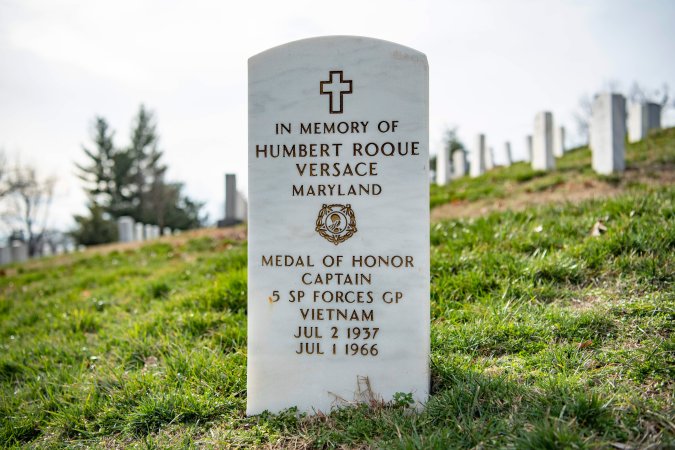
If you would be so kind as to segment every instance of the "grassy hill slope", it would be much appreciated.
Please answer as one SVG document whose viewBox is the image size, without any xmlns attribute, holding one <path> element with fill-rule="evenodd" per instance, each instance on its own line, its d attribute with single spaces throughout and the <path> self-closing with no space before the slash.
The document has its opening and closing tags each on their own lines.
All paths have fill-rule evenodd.
<svg viewBox="0 0 675 450">
<path fill-rule="evenodd" d="M 432 218 L 436 220 L 451 218 L 480 216 L 486 212 L 519 209 L 530 206 L 554 202 L 575 201 L 593 198 L 604 198 L 618 195 L 628 190 L 675 184 L 675 128 L 653 131 L 650 138 L 626 147 L 626 172 L 621 175 L 604 176 L 596 174 L 591 168 L 591 153 L 588 147 L 581 147 L 568 152 L 556 161 L 556 171 L 534 171 L 528 163 L 521 162 L 508 167 L 499 167 L 474 179 L 467 177 L 452 181 L 449 185 L 441 187 L 433 185 L 431 191 Z"/>
<path fill-rule="evenodd" d="M 563 173 L 535 174 L 522 165 L 497 170 L 480 180 L 464 180 L 445 188 L 433 187 L 433 203 L 455 201 L 455 206 L 524 196 L 563 174 L 620 187 L 611 198 L 532 206 L 523 201 L 517 212 L 497 211 L 477 217 L 448 219 L 432 224 L 432 396 L 424 412 L 412 415 L 403 401 L 344 409 L 327 416 L 297 418 L 293 412 L 249 418 L 244 415 L 246 392 L 246 243 L 233 235 L 186 237 L 141 246 L 86 253 L 7 268 L 0 280 L 0 445 L 41 447 L 86 446 L 113 448 L 264 446 L 284 448 L 343 447 L 425 448 L 478 447 L 558 448 L 563 447 L 620 448 L 674 445 L 675 313 L 675 187 L 648 179 L 672 176 L 675 153 L 675 134 L 669 129 L 644 142 L 646 154 L 631 146 L 630 170 L 646 174 L 635 182 L 597 177 L 582 167 L 589 162 L 587 150 L 572 151 L 560 164 Z M 600 219 L 608 231 L 596 236 L 590 232 Z M 578 168 L 564 172 L 567 163 Z"/>
</svg>

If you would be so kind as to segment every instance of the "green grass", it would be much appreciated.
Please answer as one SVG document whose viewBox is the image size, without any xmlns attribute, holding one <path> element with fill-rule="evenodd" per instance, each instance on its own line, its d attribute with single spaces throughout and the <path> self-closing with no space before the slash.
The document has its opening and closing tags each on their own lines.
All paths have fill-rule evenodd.
<svg viewBox="0 0 675 450">
<path fill-rule="evenodd" d="M 246 418 L 246 244 L 203 237 L 180 244 L 155 243 L 138 249 L 104 255 L 80 254 L 60 262 L 8 267 L 0 279 L 0 446 L 154 448 L 207 446 L 303 448 L 362 447 L 401 448 L 610 448 L 615 443 L 634 447 L 675 446 L 675 340 L 675 187 L 638 187 L 615 199 L 531 208 L 517 212 L 493 213 L 480 218 L 443 221 L 432 225 L 431 343 L 432 395 L 423 412 L 411 413 L 404 393 L 392 405 L 346 408 L 321 417 L 296 416 L 295 411 Z M 559 174 L 529 174 L 517 166 L 509 176 L 532 184 Z M 673 164 L 673 146 L 667 153 L 642 165 Z M 607 225 L 607 232 L 595 238 L 589 232 L 599 218 Z M 584 161 L 584 149 L 568 156 Z M 665 132 L 643 143 L 661 139 Z"/>
</svg>

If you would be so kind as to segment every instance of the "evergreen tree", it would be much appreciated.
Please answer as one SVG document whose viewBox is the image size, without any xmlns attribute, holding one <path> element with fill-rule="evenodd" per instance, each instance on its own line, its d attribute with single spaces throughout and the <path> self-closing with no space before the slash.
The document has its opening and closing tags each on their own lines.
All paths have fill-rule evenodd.
<svg viewBox="0 0 675 450">
<path fill-rule="evenodd" d="M 116 224 L 109 217 L 101 206 L 93 202 L 88 205 L 89 215 L 85 216 L 76 215 L 74 218 L 78 226 L 75 230 L 70 233 L 73 238 L 81 245 L 95 245 L 107 243 L 115 241 L 118 237 Z"/>
<path fill-rule="evenodd" d="M 159 138 L 154 115 L 142 105 L 133 121 L 129 147 L 117 148 L 113 143 L 114 133 L 104 118 L 96 117 L 92 135 L 93 149 L 83 148 L 89 164 L 77 165 L 79 176 L 85 183 L 85 189 L 90 200 L 89 216 L 75 216 L 79 228 L 74 234 L 80 243 L 87 245 L 112 241 L 116 236 L 114 220 L 121 216 L 130 216 L 139 222 L 177 229 L 199 228 L 206 218 L 199 215 L 204 203 L 196 202 L 183 195 L 181 183 L 167 183 L 164 178 L 168 167 L 161 162 L 162 154 L 158 147 Z"/>
</svg>

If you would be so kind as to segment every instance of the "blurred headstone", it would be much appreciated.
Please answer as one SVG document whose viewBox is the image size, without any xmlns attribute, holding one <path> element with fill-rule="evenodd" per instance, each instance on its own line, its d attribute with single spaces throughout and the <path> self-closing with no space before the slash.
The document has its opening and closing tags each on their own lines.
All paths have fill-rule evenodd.
<svg viewBox="0 0 675 450">
<path fill-rule="evenodd" d="M 625 165 L 626 101 L 622 94 L 604 93 L 596 96 L 592 104 L 591 133 L 592 167 L 597 173 L 605 175 L 625 171 Z"/>
<path fill-rule="evenodd" d="M 150 240 L 154 239 L 154 232 L 153 225 L 149 224 L 144 224 L 144 240 Z"/>
<path fill-rule="evenodd" d="M 237 195 L 236 212 L 235 217 L 239 222 L 243 222 L 247 221 L 248 206 L 248 202 L 244 196 L 241 192 L 237 191 Z"/>
<path fill-rule="evenodd" d="M 539 112 L 535 117 L 534 125 L 533 144 L 532 167 L 535 170 L 542 170 L 547 171 L 555 168 L 555 161 L 553 155 L 553 117 L 551 112 Z"/>
<path fill-rule="evenodd" d="M 509 143 L 508 141 L 504 143 L 504 148 L 505 166 L 509 166 L 511 165 L 513 161 L 512 157 L 511 146 L 510 141 Z"/>
<path fill-rule="evenodd" d="M 139 222 L 136 222 L 134 228 L 134 240 L 139 242 L 144 240 L 144 224 Z"/>
<path fill-rule="evenodd" d="M 28 258 L 28 245 L 21 241 L 13 241 L 11 245 L 11 258 L 13 263 L 22 262 L 26 261 Z"/>
<path fill-rule="evenodd" d="M 11 249 L 9 246 L 3 246 L 1 247 L 0 248 L 0 265 L 4 265 L 8 264 L 12 262 L 12 258 Z"/>
<path fill-rule="evenodd" d="M 455 149 L 452 153 L 452 160 L 453 178 L 458 178 L 466 176 L 467 172 L 467 161 L 466 150 L 462 149 Z"/>
<path fill-rule="evenodd" d="M 485 168 L 486 170 L 490 170 L 494 168 L 495 167 L 494 152 L 494 148 L 490 146 L 488 147 L 486 144 L 485 149 Z"/>
<path fill-rule="evenodd" d="M 477 177 L 481 175 L 485 172 L 486 168 L 486 159 L 485 136 L 484 134 L 479 134 L 475 136 L 473 148 L 472 146 L 471 150 L 470 169 L 470 173 L 471 177 Z"/>
<path fill-rule="evenodd" d="M 649 102 L 644 103 L 634 103 L 630 105 L 628 113 L 628 138 L 631 143 L 637 142 L 645 138 L 651 129 L 661 129 L 661 112 L 662 108 L 660 104 Z"/>
<path fill-rule="evenodd" d="M 566 149 L 565 146 L 565 128 L 562 126 L 560 126 L 555 128 L 554 143 L 554 157 L 562 157 L 564 154 Z"/>
<path fill-rule="evenodd" d="M 532 162 L 533 146 L 533 142 L 532 135 L 527 135 L 526 138 L 526 162 Z"/>
<path fill-rule="evenodd" d="M 134 240 L 134 218 L 127 216 L 123 216 L 118 218 L 117 222 L 118 226 L 118 238 L 119 242 L 130 242 Z"/>
<path fill-rule="evenodd" d="M 436 184 L 440 186 L 446 185 L 450 180 L 451 176 L 450 169 L 450 158 L 448 154 L 448 149 L 446 145 L 442 145 L 438 153 L 436 161 Z"/>
</svg>

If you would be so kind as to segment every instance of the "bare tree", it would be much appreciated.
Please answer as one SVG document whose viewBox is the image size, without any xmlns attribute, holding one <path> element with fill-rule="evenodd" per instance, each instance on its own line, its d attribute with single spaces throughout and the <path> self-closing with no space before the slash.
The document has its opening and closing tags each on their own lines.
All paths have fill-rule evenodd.
<svg viewBox="0 0 675 450">
<path fill-rule="evenodd" d="M 661 87 L 656 89 L 650 89 L 645 87 L 637 82 L 633 82 L 629 91 L 627 97 L 631 102 L 638 103 L 649 102 L 656 103 L 664 107 L 668 107 L 669 95 L 669 86 L 667 83 L 663 83 Z"/>
<path fill-rule="evenodd" d="M 578 108 L 574 115 L 577 126 L 577 131 L 582 141 L 588 144 L 590 133 L 590 123 L 592 111 L 592 98 L 587 94 L 585 94 L 580 97 L 578 104 Z"/>
<path fill-rule="evenodd" d="M 29 255 L 33 256 L 37 254 L 43 242 L 47 228 L 54 188 L 56 180 L 54 177 L 41 177 L 34 166 L 18 164 L 8 172 L 9 184 L 12 188 L 11 192 L 7 197 L 8 209 L 4 216 L 5 221 L 15 235 L 22 235 L 26 241 L 29 251 Z"/>
<path fill-rule="evenodd" d="M 3 150 L 0 148 L 0 199 L 12 192 L 13 188 L 9 178 L 9 167 L 6 156 Z"/>
</svg>

